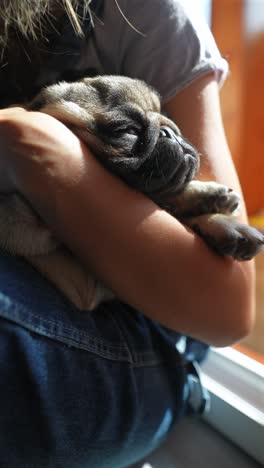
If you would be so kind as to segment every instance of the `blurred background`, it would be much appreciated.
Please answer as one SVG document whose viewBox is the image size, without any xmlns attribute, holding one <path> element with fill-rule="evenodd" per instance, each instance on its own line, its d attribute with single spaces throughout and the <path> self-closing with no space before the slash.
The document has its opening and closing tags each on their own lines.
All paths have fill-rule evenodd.
<svg viewBox="0 0 264 468">
<path fill-rule="evenodd" d="M 184 0 L 194 8 L 202 9 L 211 28 L 222 56 L 227 59 L 230 67 L 230 73 L 221 91 L 221 101 L 226 132 L 233 157 L 241 183 L 251 224 L 264 231 L 264 0 Z M 257 284 L 257 319 L 255 328 L 253 333 L 236 347 L 264 364 L 264 252 L 256 258 Z"/>
</svg>

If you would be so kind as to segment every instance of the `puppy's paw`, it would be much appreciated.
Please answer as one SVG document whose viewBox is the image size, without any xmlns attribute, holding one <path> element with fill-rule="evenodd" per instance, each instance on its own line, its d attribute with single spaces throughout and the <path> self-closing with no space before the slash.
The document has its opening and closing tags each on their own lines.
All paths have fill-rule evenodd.
<svg viewBox="0 0 264 468">
<path fill-rule="evenodd" d="M 214 182 L 207 182 L 206 185 L 208 190 L 205 197 L 207 204 L 212 209 L 212 213 L 233 214 L 238 214 L 240 203 L 240 197 L 235 191 L 228 187 L 218 183 Z"/>
<path fill-rule="evenodd" d="M 183 218 L 188 217 L 199 216 L 205 214 L 223 213 L 224 214 L 234 214 L 239 209 L 240 201 L 239 195 L 231 189 L 221 184 L 214 182 L 191 181 L 189 184 L 187 184 L 183 191 L 176 195 L 173 199 L 169 201 L 173 207 L 171 211 L 177 216 Z"/>
<path fill-rule="evenodd" d="M 234 218 L 230 216 L 219 214 L 215 215 L 205 215 L 198 217 L 192 219 L 189 225 L 193 230 L 203 238 L 208 245 L 220 255 L 225 256 L 230 256 L 237 260 L 241 261 L 250 260 L 259 253 L 264 250 L 264 235 L 256 229 L 238 222 Z"/>
</svg>

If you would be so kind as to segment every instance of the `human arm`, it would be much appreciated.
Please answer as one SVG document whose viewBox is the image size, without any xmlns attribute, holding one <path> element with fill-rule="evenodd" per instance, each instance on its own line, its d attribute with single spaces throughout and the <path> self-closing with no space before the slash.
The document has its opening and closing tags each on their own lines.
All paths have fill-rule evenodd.
<svg viewBox="0 0 264 468">
<path fill-rule="evenodd" d="M 7 115 L 2 112 L 1 121 L 2 138 L 16 140 L 18 149 L 12 152 L 9 159 L 13 182 L 32 202 L 35 207 L 56 232 L 82 260 L 90 268 L 123 299 L 165 325 L 179 331 L 216 345 L 228 344 L 238 339 L 248 332 L 252 324 L 251 292 L 249 279 L 242 265 L 232 261 L 222 259 L 214 255 L 199 238 L 189 232 L 179 223 L 142 195 L 133 191 L 103 169 L 74 136 L 61 124 L 42 114 L 27 113 L 22 116 Z"/>
<path fill-rule="evenodd" d="M 197 178 L 201 180 L 213 180 L 225 185 L 233 189 L 240 194 L 241 200 L 240 212 L 236 219 L 244 223 L 248 224 L 246 209 L 240 185 L 225 135 L 220 105 L 218 84 L 216 81 L 213 73 L 209 73 L 194 82 L 170 100 L 164 105 L 164 109 L 168 114 L 180 127 L 182 132 L 196 147 L 201 154 L 201 164 L 200 171 Z M 244 262 L 239 265 L 246 281 L 246 289 L 242 289 L 242 284 L 237 283 L 238 289 L 233 290 L 234 297 L 239 294 L 241 298 L 245 293 L 245 304 L 248 304 L 248 309 L 245 313 L 249 321 L 249 333 L 252 328 L 255 318 L 255 266 L 254 261 Z"/>
</svg>

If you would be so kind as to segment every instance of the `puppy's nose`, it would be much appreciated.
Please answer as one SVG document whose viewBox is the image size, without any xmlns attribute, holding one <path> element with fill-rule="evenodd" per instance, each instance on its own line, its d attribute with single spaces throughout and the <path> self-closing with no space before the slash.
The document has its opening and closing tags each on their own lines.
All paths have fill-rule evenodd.
<svg viewBox="0 0 264 468">
<path fill-rule="evenodd" d="M 173 140 L 176 140 L 177 138 L 176 134 L 175 133 L 170 127 L 163 125 L 161 127 L 160 125 L 159 137 L 161 138 L 165 138 Z"/>
</svg>

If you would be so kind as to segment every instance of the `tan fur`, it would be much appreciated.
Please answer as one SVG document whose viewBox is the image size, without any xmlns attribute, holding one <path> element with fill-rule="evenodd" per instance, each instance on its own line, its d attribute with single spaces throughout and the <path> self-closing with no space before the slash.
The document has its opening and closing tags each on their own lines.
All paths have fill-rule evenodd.
<svg viewBox="0 0 264 468">
<path fill-rule="evenodd" d="M 28 262 L 33 266 L 62 292 L 70 302 L 74 304 L 79 310 L 92 310 L 103 301 L 112 299 L 114 297 L 112 293 L 104 287 L 102 283 L 98 281 L 92 273 L 87 271 L 84 267 L 67 249 L 60 248 L 46 255 L 38 255 L 27 257 Z"/>
</svg>

